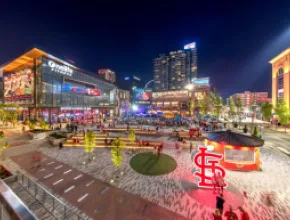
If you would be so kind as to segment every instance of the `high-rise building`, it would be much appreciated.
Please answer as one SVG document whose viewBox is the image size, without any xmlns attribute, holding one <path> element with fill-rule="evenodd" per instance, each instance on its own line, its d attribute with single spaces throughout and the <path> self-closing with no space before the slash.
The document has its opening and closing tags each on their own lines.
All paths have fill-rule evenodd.
<svg viewBox="0 0 290 220">
<path fill-rule="evenodd" d="M 290 66 L 290 46 L 289 48 L 279 54 L 270 61 L 272 65 L 272 103 L 276 108 L 279 99 L 284 99 L 284 100 L 287 104 L 288 107 L 290 107 L 290 78 L 289 74 Z"/>
<path fill-rule="evenodd" d="M 104 78 L 104 79 L 113 83 L 117 82 L 116 81 L 116 77 L 115 72 L 114 72 L 109 69 L 99 69 L 98 72 L 98 74 Z"/>
<path fill-rule="evenodd" d="M 197 77 L 197 51 L 195 42 L 185 45 L 183 50 L 172 51 L 167 54 L 160 54 L 158 58 L 154 59 L 154 91 L 158 91 L 177 90 L 184 89 L 185 86 Z"/>
<path fill-rule="evenodd" d="M 231 96 L 236 103 L 237 98 L 240 98 L 243 106 L 246 107 L 248 107 L 254 104 L 254 102 L 259 105 L 266 101 L 271 102 L 271 99 L 269 99 L 268 94 L 268 92 L 254 92 L 246 91 L 243 93 L 237 93 Z"/>
</svg>

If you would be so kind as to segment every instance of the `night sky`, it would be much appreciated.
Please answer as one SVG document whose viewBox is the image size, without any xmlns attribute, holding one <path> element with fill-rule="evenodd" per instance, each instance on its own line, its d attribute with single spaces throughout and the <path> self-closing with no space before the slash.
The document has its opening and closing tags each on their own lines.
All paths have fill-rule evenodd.
<svg viewBox="0 0 290 220">
<path fill-rule="evenodd" d="M 196 41 L 198 50 L 198 76 L 209 76 L 213 87 L 217 88 L 224 98 L 234 93 L 247 90 L 254 91 L 271 91 L 271 65 L 267 62 L 280 52 L 290 46 L 290 2 L 282 4 L 277 2 L 268 5 L 264 2 L 247 4 L 237 7 L 233 5 L 205 2 L 209 5 L 199 5 L 194 1 L 176 1 L 172 4 L 167 1 L 159 1 L 142 3 L 123 1 L 102 3 L 99 1 L 94 5 L 85 4 L 83 0 L 81 5 L 74 4 L 73 1 L 38 1 L 34 3 L 23 1 L 10 7 L 6 5 L 9 0 L 1 3 L 0 24 L 0 64 L 4 63 L 16 57 L 34 46 L 38 46 L 51 54 L 74 61 L 76 66 L 95 72 L 100 68 L 110 68 L 116 72 L 118 79 L 131 74 L 139 75 L 145 83 L 153 77 L 153 59 L 162 53 L 174 50 L 182 49 L 184 44 Z"/>
</svg>

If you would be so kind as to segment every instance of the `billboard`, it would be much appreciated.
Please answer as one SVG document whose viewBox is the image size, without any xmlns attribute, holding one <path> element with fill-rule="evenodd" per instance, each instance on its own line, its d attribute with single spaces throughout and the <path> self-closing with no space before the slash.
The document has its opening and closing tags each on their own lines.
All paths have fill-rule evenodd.
<svg viewBox="0 0 290 220">
<path fill-rule="evenodd" d="M 115 104 L 116 98 L 116 89 L 114 89 L 110 91 L 110 95 L 109 100 L 110 100 L 110 104 Z"/>
<path fill-rule="evenodd" d="M 184 45 L 184 49 L 191 49 L 196 48 L 196 42 L 192 42 L 192 43 Z"/>
<path fill-rule="evenodd" d="M 200 78 L 196 78 L 192 80 L 192 81 L 194 85 L 194 87 L 206 87 L 210 86 L 210 81 L 209 77 L 204 77 Z"/>
<path fill-rule="evenodd" d="M 34 101 L 33 97 L 34 89 L 34 76 L 33 72 L 31 68 L 26 68 L 24 69 L 14 73 L 8 73 L 4 75 L 4 99 L 6 103 L 20 103 L 18 104 L 25 103 L 33 103 Z"/>
<path fill-rule="evenodd" d="M 188 90 L 178 90 L 174 91 L 170 91 L 160 92 L 155 92 L 152 94 L 152 98 L 154 99 L 165 98 L 187 98 L 189 97 L 188 92 Z"/>
<path fill-rule="evenodd" d="M 69 84 L 66 83 L 62 85 L 62 91 L 65 92 L 72 92 L 76 93 L 81 94 L 92 96 L 100 96 L 100 90 L 87 88 L 80 87 L 70 84 Z"/>
<path fill-rule="evenodd" d="M 149 89 L 136 88 L 134 91 L 134 102 L 140 104 L 150 104 L 151 102 L 152 91 Z"/>
</svg>

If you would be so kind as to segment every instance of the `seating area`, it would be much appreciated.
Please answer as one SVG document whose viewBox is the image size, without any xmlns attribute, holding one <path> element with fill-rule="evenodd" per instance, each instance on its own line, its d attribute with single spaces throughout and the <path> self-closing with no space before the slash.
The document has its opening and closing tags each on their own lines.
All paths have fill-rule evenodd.
<svg viewBox="0 0 290 220">
<path fill-rule="evenodd" d="M 119 139 L 123 141 L 125 144 L 124 148 L 152 148 L 156 146 L 161 145 L 161 142 L 157 141 L 153 141 L 145 140 L 147 141 L 137 140 L 133 142 L 128 138 L 126 137 L 119 137 Z M 95 143 L 95 147 L 101 147 L 99 148 L 108 147 L 113 147 L 112 145 L 113 141 L 118 137 L 110 136 L 107 134 L 96 133 Z M 67 139 L 63 145 L 65 147 L 85 147 L 85 139 L 83 135 L 75 135 L 70 138 Z"/>
</svg>

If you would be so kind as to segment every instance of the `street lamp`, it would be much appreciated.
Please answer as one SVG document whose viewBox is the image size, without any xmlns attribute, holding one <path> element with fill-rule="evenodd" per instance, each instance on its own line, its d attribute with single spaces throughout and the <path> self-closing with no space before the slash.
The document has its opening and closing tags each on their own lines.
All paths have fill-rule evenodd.
<svg viewBox="0 0 290 220">
<path fill-rule="evenodd" d="M 132 110 L 135 111 L 139 110 L 138 109 L 138 106 L 135 104 L 132 105 Z"/>
<path fill-rule="evenodd" d="M 194 86 L 193 84 L 187 84 L 185 87 L 185 89 L 190 90 L 191 90 L 195 87 Z"/>
</svg>

